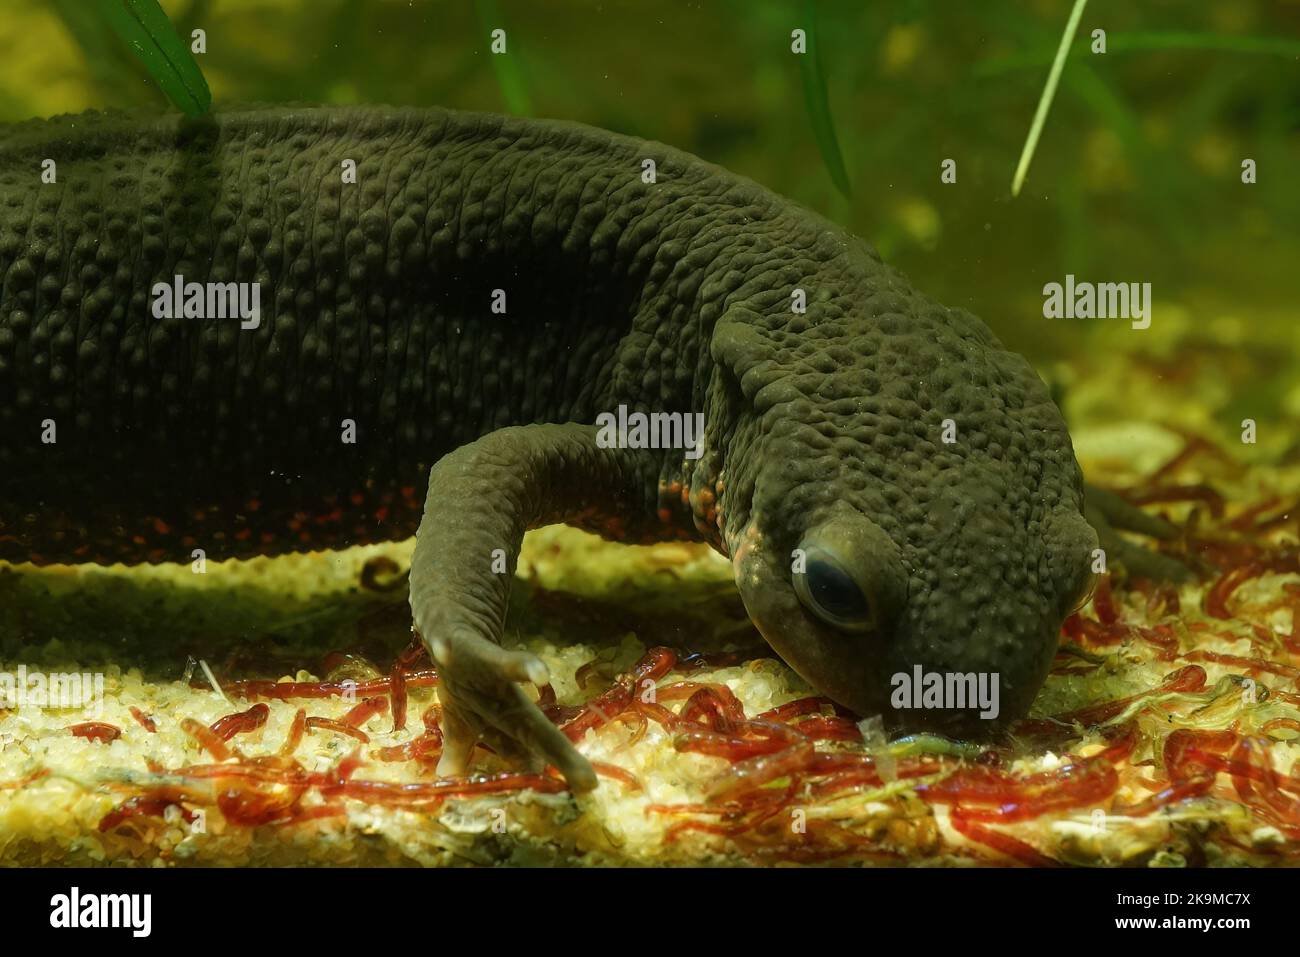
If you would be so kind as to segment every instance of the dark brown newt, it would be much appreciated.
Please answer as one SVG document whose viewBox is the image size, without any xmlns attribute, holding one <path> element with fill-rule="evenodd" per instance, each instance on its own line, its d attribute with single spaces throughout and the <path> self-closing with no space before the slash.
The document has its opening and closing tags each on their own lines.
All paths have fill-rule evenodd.
<svg viewBox="0 0 1300 957">
<path fill-rule="evenodd" d="M 565 521 L 623 541 L 702 538 L 733 558 L 737 582 L 753 620 L 776 651 L 820 690 L 860 714 L 891 713 L 891 677 L 914 670 L 997 675 L 1002 721 L 1024 714 L 1049 669 L 1062 621 L 1086 585 L 1097 537 L 1083 516 L 1083 485 L 1064 421 L 1037 374 L 970 313 L 929 301 L 858 238 L 753 183 L 672 148 L 579 125 L 432 110 L 361 107 L 233 111 L 198 121 L 93 112 L 0 129 L 0 559 L 38 562 L 188 562 L 197 549 L 213 560 L 405 538 L 418 531 L 409 591 L 414 620 L 443 676 L 444 772 L 461 772 L 482 735 L 558 765 L 575 789 L 594 786 L 591 768 L 518 686 L 548 677 L 539 658 L 499 647 L 508 589 L 525 529 Z M 688 416 L 650 445 L 595 423 L 622 413 Z M 971 714 L 893 714 L 906 726 L 948 725 Z M 700 442 L 679 429 L 701 415 Z"/>
</svg>

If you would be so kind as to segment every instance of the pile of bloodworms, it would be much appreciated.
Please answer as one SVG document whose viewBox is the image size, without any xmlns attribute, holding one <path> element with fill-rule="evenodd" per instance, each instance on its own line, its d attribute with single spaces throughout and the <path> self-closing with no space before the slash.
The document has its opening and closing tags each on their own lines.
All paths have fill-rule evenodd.
<svg viewBox="0 0 1300 957">
<path fill-rule="evenodd" d="M 1178 542 L 1162 546 L 1210 575 L 1198 615 L 1183 615 L 1177 589 L 1140 580 L 1128 582 L 1121 594 L 1108 576 L 1100 578 L 1087 616 L 1076 612 L 1064 623 L 1063 640 L 1092 653 L 1084 658 L 1061 651 L 1053 675 L 1088 675 L 1109 648 L 1143 646 L 1148 659 L 1168 664 L 1162 680 L 1145 691 L 1052 716 L 1021 720 L 1003 740 L 964 757 L 923 753 L 885 759 L 865 748 L 857 718 L 822 697 L 805 697 L 750 716 L 727 684 L 692 680 L 691 674 L 744 662 L 735 654 L 691 654 L 657 646 L 582 706 L 561 706 L 549 686 L 539 689 L 539 706 L 573 740 L 621 724 L 628 748 L 658 724 L 676 750 L 720 758 L 719 770 L 699 804 L 647 804 L 645 813 L 667 817 L 667 841 L 695 831 L 730 839 L 741 851 L 800 861 L 841 858 L 906 863 L 908 855 L 882 838 L 836 822 L 833 815 L 810 815 L 801 829 L 790 828 L 790 813 L 875 792 L 874 800 L 910 800 L 947 808 L 947 821 L 968 843 L 948 850 L 984 861 L 1042 866 L 1062 863 L 1007 827 L 1048 816 L 1101 808 L 1109 815 L 1142 819 L 1185 802 L 1217 797 L 1243 805 L 1258 825 L 1272 825 L 1285 840 L 1269 853 L 1278 860 L 1300 859 L 1300 776 L 1273 767 L 1270 747 L 1300 733 L 1300 584 L 1285 583 L 1274 605 L 1253 611 L 1291 610 L 1289 635 L 1236 617 L 1233 597 L 1245 583 L 1269 573 L 1300 573 L 1300 548 L 1268 541 L 1300 523 L 1300 503 L 1267 498 L 1225 521 L 1225 502 L 1211 486 L 1172 482 L 1175 472 L 1212 447 L 1196 439 L 1138 490 L 1125 493 L 1134 504 L 1195 503 Z M 164 784 L 122 787 L 134 791 L 98 823 L 105 833 L 177 807 L 187 820 L 197 807 L 215 807 L 232 826 L 288 826 L 346 815 L 349 801 L 432 813 L 448 798 L 566 790 L 558 772 L 504 773 L 456 779 L 436 778 L 434 771 L 441 749 L 437 704 L 422 712 L 422 733 L 403 745 L 367 749 L 366 721 L 390 713 L 395 732 L 408 724 L 409 689 L 435 687 L 438 678 L 418 642 L 398 656 L 387 676 L 359 682 L 237 681 L 224 685 L 227 695 L 255 703 L 207 725 L 186 717 L 180 723 L 210 761 L 173 768 L 147 762 Z M 1270 702 L 1290 705 L 1296 713 L 1247 727 L 1237 718 L 1221 729 L 1178 728 L 1144 742 L 1142 761 L 1133 762 L 1140 741 L 1157 722 L 1138 720 L 1145 714 L 1172 715 L 1180 700 L 1206 700 L 1208 664 L 1223 666 L 1264 684 Z M 271 753 L 248 757 L 235 746 L 239 736 L 263 726 L 270 712 L 263 700 L 306 701 L 355 693 L 357 703 L 341 718 L 316 717 L 300 706 L 284 741 Z M 293 755 L 308 731 L 354 738 L 356 748 L 326 771 L 308 771 Z M 366 778 L 365 769 L 376 762 L 414 762 L 420 779 L 405 783 Z M 1061 759 L 1050 771 L 1013 772 L 1014 756 L 1050 750 Z M 73 735 L 108 743 L 124 732 L 105 722 L 84 722 L 70 728 Z M 644 784 L 624 767 L 596 762 L 597 774 L 634 793 Z M 1251 642 L 1250 655 L 1225 654 L 1195 647 L 1200 638 Z M 1118 796 L 1124 774 L 1135 787 L 1151 793 L 1133 804 Z M 1133 607 L 1145 605 L 1147 625 L 1125 619 L 1119 594 Z M 1085 756 L 1070 753 L 1069 744 L 1087 737 L 1101 748 Z M 583 688 L 599 678 L 593 661 L 576 674 Z M 146 733 L 157 731 L 153 717 L 130 709 Z"/>
</svg>

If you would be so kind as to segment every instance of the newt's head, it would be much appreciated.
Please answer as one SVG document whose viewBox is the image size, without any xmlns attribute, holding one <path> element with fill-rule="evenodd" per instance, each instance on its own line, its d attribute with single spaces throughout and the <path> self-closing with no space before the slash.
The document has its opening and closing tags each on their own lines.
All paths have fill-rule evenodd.
<svg viewBox="0 0 1300 957">
<path fill-rule="evenodd" d="M 749 419 L 734 435 L 729 453 L 724 532 L 740 591 L 753 621 L 773 648 L 817 689 L 863 716 L 882 714 L 888 726 L 972 735 L 1024 715 L 1050 669 L 1063 620 L 1087 592 L 1096 534 L 1083 518 L 1081 478 L 1064 421 L 1040 379 L 1024 359 L 1004 350 L 980 320 L 896 288 L 863 319 L 847 315 L 792 327 L 725 321 L 715 331 L 713 355 L 731 373 L 729 391 Z"/>
</svg>

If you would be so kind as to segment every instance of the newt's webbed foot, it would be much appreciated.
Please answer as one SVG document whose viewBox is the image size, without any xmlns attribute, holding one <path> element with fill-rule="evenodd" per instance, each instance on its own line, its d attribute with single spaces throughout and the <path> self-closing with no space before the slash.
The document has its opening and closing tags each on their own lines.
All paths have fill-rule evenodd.
<svg viewBox="0 0 1300 957">
<path fill-rule="evenodd" d="M 541 711 L 520 686 L 521 681 L 541 686 L 550 682 L 546 666 L 535 654 L 508 650 L 469 632 L 447 637 L 435 637 L 429 640 L 430 651 L 439 671 L 444 747 L 438 767 L 439 775 L 460 775 L 466 772 L 474 746 L 483 739 L 504 756 L 525 761 L 533 771 L 548 763 L 559 769 L 573 791 L 590 791 L 598 783 L 590 763 L 578 753 L 569 739 Z"/>
<path fill-rule="evenodd" d="M 1120 565 L 1130 577 L 1182 583 L 1194 580 L 1195 572 L 1180 561 L 1127 540 L 1119 534 L 1122 529 L 1165 541 L 1177 538 L 1178 528 L 1163 519 L 1149 514 L 1111 491 L 1088 484 L 1085 488 L 1085 517 L 1097 532 L 1101 548 L 1106 552 L 1108 565 Z"/>
<path fill-rule="evenodd" d="M 533 654 L 501 648 L 509 590 L 525 529 L 594 514 L 619 514 L 624 495 L 652 484 L 637 468 L 658 469 L 657 459 L 631 457 L 626 450 L 599 445 L 596 426 L 539 424 L 500 429 L 447 454 L 430 469 L 428 494 L 411 565 L 410 598 L 414 621 L 439 671 L 444 747 L 438 772 L 459 775 L 467 770 L 475 744 L 484 742 L 506 760 L 518 760 L 534 769 L 549 763 L 560 771 L 573 791 L 589 791 L 598 784 L 592 767 L 519 685 L 549 683 L 545 663 Z"/>
</svg>

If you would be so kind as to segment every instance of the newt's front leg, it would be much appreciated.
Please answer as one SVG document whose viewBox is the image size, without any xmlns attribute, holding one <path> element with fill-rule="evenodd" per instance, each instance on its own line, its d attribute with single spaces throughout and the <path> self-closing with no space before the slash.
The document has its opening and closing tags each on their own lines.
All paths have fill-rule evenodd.
<svg viewBox="0 0 1300 957">
<path fill-rule="evenodd" d="M 1195 578 L 1192 570 L 1175 559 L 1128 541 L 1118 534 L 1120 530 L 1129 531 L 1166 541 L 1176 537 L 1179 530 L 1165 520 L 1147 513 L 1128 502 L 1114 492 L 1089 484 L 1085 490 L 1085 517 L 1097 532 L 1101 546 L 1114 561 L 1125 569 L 1128 575 L 1182 584 Z"/>
<path fill-rule="evenodd" d="M 486 738 L 496 747 L 520 752 L 533 762 L 556 765 L 574 791 L 591 790 L 597 782 L 591 766 L 523 691 L 520 682 L 548 683 L 546 665 L 535 655 L 500 648 L 509 589 L 525 530 L 561 521 L 593 526 L 599 518 L 632 517 L 655 481 L 646 474 L 658 464 L 644 453 L 598 447 L 596 426 L 550 424 L 503 428 L 447 454 L 430 470 L 429 489 L 411 566 L 410 599 L 414 621 L 440 673 L 444 748 L 439 774 L 463 774 L 475 743 Z"/>
</svg>

